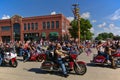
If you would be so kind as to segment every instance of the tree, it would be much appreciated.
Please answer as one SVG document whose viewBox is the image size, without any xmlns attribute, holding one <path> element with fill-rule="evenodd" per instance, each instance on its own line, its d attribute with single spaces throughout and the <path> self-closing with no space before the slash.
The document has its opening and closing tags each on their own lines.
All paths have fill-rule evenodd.
<svg viewBox="0 0 120 80">
<path fill-rule="evenodd" d="M 92 25 L 88 19 L 85 19 L 81 18 L 80 21 L 80 38 L 83 40 L 88 40 L 92 39 L 93 34 L 90 30 L 92 27 Z M 78 21 L 77 20 L 74 20 L 71 22 L 71 26 L 73 27 L 69 28 L 69 31 L 71 35 L 71 37 L 75 39 L 78 38 Z"/>
<path fill-rule="evenodd" d="M 98 36 L 94 39 L 99 40 L 107 40 L 105 39 L 109 38 L 113 39 L 114 37 L 113 33 L 107 33 L 106 32 L 98 34 Z"/>
<path fill-rule="evenodd" d="M 78 25 L 76 20 L 75 20 L 71 22 L 71 26 L 73 27 L 69 28 L 69 32 L 70 32 L 72 38 L 76 39 L 78 36 L 78 32 L 77 34 L 78 30 L 78 26 L 77 28 Z"/>
<path fill-rule="evenodd" d="M 120 40 L 120 36 L 116 35 L 118 36 L 114 36 L 113 39 L 116 40 Z"/>
</svg>

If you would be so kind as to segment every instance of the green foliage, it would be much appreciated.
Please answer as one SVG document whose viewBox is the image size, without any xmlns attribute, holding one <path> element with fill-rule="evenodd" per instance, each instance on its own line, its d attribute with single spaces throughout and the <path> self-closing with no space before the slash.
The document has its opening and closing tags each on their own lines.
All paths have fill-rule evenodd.
<svg viewBox="0 0 120 80">
<path fill-rule="evenodd" d="M 113 39 L 114 36 L 113 33 L 107 33 L 106 32 L 98 34 L 98 36 L 94 39 L 99 40 L 107 40 L 105 39 L 109 38 Z"/>
<path fill-rule="evenodd" d="M 118 36 L 114 36 L 113 39 L 116 40 L 120 40 L 120 36 L 116 35 Z"/>
<path fill-rule="evenodd" d="M 89 30 L 93 27 L 92 26 L 89 20 L 87 19 L 85 19 L 81 18 L 80 21 L 80 34 L 81 32 L 80 36 L 81 40 L 88 40 L 92 39 L 93 33 Z M 77 20 L 73 20 L 71 23 L 71 26 L 73 27 L 69 28 L 69 31 L 73 39 L 74 37 L 74 39 L 78 38 L 78 21 Z"/>
<path fill-rule="evenodd" d="M 78 37 L 78 33 L 77 30 L 78 32 L 77 21 L 76 22 L 75 20 L 71 22 L 71 26 L 73 27 L 69 28 L 69 31 L 73 39 L 74 37 L 76 39 Z"/>
</svg>

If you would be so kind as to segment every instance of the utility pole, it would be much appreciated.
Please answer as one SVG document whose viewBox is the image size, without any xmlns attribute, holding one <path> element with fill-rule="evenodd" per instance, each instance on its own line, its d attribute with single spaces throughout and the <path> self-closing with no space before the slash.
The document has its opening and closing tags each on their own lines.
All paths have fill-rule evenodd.
<svg viewBox="0 0 120 80">
<path fill-rule="evenodd" d="M 74 19 L 77 20 L 78 24 L 78 44 L 80 44 L 80 20 L 79 7 L 78 8 L 79 4 L 74 4 L 71 6 L 75 7 L 73 9 Z"/>
</svg>

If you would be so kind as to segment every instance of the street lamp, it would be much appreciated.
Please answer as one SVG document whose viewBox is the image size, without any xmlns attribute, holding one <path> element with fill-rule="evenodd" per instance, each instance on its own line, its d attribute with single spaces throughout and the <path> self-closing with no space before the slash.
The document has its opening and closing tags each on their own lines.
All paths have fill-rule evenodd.
<svg viewBox="0 0 120 80">
<path fill-rule="evenodd" d="M 80 44 L 80 20 L 79 7 L 78 8 L 79 4 L 74 4 L 71 6 L 75 7 L 73 9 L 74 19 L 77 20 L 78 24 L 78 44 Z"/>
</svg>

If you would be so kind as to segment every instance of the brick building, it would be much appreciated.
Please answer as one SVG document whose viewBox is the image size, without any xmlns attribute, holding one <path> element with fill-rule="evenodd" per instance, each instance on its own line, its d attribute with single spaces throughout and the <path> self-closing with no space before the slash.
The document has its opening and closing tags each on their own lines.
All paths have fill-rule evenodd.
<svg viewBox="0 0 120 80">
<path fill-rule="evenodd" d="M 15 15 L 9 19 L 6 19 L 0 20 L 0 41 L 13 41 L 20 40 L 22 41 L 30 39 L 33 40 L 37 40 L 42 38 L 47 39 L 67 39 L 65 38 L 69 36 L 68 28 L 70 27 L 70 23 L 66 18 L 66 17 L 61 14 L 56 14 L 52 15 L 40 16 L 28 17 L 24 17 L 24 18 L 18 15 Z"/>
</svg>

